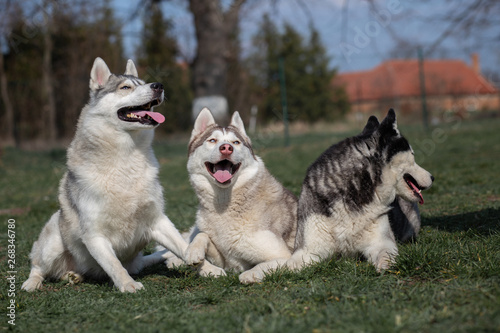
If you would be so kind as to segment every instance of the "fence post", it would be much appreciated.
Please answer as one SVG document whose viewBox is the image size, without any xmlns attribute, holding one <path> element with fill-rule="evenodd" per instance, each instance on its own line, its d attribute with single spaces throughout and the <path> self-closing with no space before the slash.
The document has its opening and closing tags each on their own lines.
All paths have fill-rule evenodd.
<svg viewBox="0 0 500 333">
<path fill-rule="evenodd" d="M 418 48 L 419 70 L 420 87 L 421 93 L 422 108 L 423 124 L 425 129 L 427 130 L 429 126 L 428 121 L 428 114 L 426 100 L 425 82 L 424 65 L 424 59 L 423 52 L 421 47 Z"/>
<path fill-rule="evenodd" d="M 279 58 L 279 69 L 280 85 L 281 99 L 283 116 L 284 128 L 284 146 L 287 147 L 289 146 L 289 131 L 288 116 L 286 96 L 286 85 L 285 78 L 284 63 L 284 59 L 281 55 Z"/>
</svg>

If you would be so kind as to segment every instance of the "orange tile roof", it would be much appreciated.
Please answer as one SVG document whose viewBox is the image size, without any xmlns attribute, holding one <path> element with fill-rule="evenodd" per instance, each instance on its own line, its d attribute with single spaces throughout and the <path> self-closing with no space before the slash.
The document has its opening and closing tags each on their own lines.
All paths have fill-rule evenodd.
<svg viewBox="0 0 500 333">
<path fill-rule="evenodd" d="M 377 100 L 387 98 L 420 96 L 419 62 L 415 60 L 389 60 L 370 70 L 340 74 L 334 79 L 333 84 L 345 86 L 348 95 L 352 102 L 364 100 Z M 483 77 L 461 60 L 425 60 L 424 65 L 426 96 L 447 95 L 480 94 L 489 94 L 499 92 L 496 88 Z"/>
</svg>

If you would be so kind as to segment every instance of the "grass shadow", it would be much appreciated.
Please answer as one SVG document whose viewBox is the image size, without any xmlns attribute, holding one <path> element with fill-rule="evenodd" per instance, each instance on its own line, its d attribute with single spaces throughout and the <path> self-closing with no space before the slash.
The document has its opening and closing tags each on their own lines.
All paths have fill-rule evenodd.
<svg viewBox="0 0 500 333">
<path fill-rule="evenodd" d="M 422 219 L 422 225 L 431 227 L 440 230 L 451 232 L 474 230 L 481 235 L 487 236 L 494 232 L 500 232 L 500 208 L 488 208 L 483 210 L 461 214 L 440 216 L 436 217 L 427 217 Z"/>
<path fill-rule="evenodd" d="M 134 278 L 144 278 L 149 276 L 156 275 L 162 276 L 171 279 L 179 279 L 186 278 L 187 275 L 195 275 L 194 270 L 186 266 L 173 268 L 171 269 L 167 267 L 164 263 L 160 263 L 150 266 L 146 267 L 139 272 L 139 273 L 134 275 Z"/>
</svg>

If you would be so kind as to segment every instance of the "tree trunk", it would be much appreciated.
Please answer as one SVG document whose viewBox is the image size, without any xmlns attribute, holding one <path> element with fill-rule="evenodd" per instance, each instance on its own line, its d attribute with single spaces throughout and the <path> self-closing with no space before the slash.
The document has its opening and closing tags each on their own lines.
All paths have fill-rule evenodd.
<svg viewBox="0 0 500 333">
<path fill-rule="evenodd" d="M 7 85 L 7 78 L 4 67 L 4 56 L 2 52 L 0 52 L 0 91 L 5 109 L 4 125 L 3 127 L 4 135 L 3 141 L 1 146 L 8 146 L 15 145 L 14 126 L 15 128 L 13 108 L 8 92 Z"/>
<path fill-rule="evenodd" d="M 44 137 L 50 144 L 54 143 L 57 137 L 56 109 L 53 84 L 52 61 L 53 46 L 51 32 L 51 26 L 53 23 L 48 13 L 50 1 L 44 1 L 44 7 L 43 11 L 44 15 L 44 20 L 46 28 L 43 34 L 44 46 L 43 53 L 42 72 L 43 100 L 42 119 L 43 129 L 45 133 Z"/>
<path fill-rule="evenodd" d="M 195 97 L 218 95 L 222 96 L 226 96 L 226 88 L 228 61 L 232 57 L 230 44 L 232 35 L 237 32 L 237 28 L 240 9 L 245 0 L 234 0 L 224 13 L 220 0 L 190 0 L 190 10 L 193 14 L 195 26 L 197 42 L 197 53 L 192 65 L 193 83 L 193 88 Z"/>
</svg>

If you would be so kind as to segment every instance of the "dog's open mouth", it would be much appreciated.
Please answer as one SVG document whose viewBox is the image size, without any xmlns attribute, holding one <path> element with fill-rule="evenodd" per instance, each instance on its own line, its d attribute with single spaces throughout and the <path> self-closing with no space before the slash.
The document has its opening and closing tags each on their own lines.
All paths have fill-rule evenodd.
<svg viewBox="0 0 500 333">
<path fill-rule="evenodd" d="M 155 125 L 163 123 L 165 121 L 165 117 L 160 113 L 151 111 L 151 108 L 159 104 L 160 100 L 156 99 L 144 105 L 126 107 L 119 109 L 117 113 L 120 120 L 130 122 L 138 122 L 142 124 L 151 125 Z"/>
<path fill-rule="evenodd" d="M 408 174 L 405 174 L 403 177 L 405 181 L 409 187 L 413 192 L 415 196 L 419 199 L 419 203 L 422 204 L 424 204 L 424 200 L 421 191 L 423 190 L 412 176 Z"/>
<path fill-rule="evenodd" d="M 237 172 L 241 165 L 241 163 L 235 164 L 228 160 L 222 160 L 215 164 L 209 162 L 205 162 L 205 167 L 206 165 L 207 170 L 219 183 L 224 184 L 229 184 L 234 174 Z"/>
</svg>

